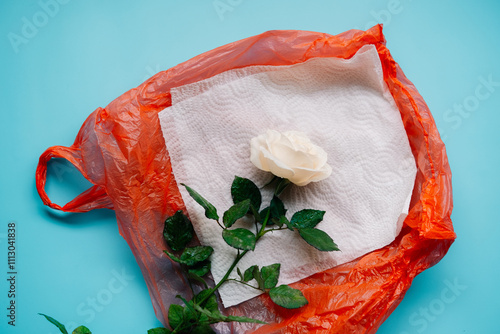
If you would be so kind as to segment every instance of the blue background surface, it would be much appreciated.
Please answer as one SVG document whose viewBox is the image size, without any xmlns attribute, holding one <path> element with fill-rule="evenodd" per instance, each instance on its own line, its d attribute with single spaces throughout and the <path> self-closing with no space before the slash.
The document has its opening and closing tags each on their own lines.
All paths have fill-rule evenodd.
<svg viewBox="0 0 500 334">
<path fill-rule="evenodd" d="M 378 22 L 383 23 L 389 50 L 429 105 L 446 144 L 453 177 L 454 210 L 452 217 L 458 238 L 442 261 L 416 278 L 403 301 L 377 332 L 382 334 L 445 333 L 495 333 L 500 301 L 498 285 L 500 254 L 498 249 L 499 221 L 495 208 L 499 198 L 499 164 L 500 46 L 500 3 L 496 1 L 433 1 L 429 0 L 339 1 L 270 1 L 258 0 L 183 1 L 129 1 L 30 0 L 26 1 L 1 1 L 0 6 L 0 157 L 0 333 L 57 333 L 57 329 L 36 313 L 46 313 L 66 324 L 69 329 L 83 323 L 96 333 L 146 333 L 147 329 L 158 326 L 144 281 L 129 247 L 119 234 L 113 211 L 103 210 L 82 214 L 61 214 L 43 206 L 35 190 L 34 174 L 38 158 L 45 149 L 54 145 L 71 145 L 81 125 L 89 114 L 156 73 L 218 46 L 273 29 L 299 29 L 337 34 L 352 28 L 366 29 Z M 64 161 L 52 160 L 46 191 L 54 202 L 63 204 L 88 187 L 88 182 Z M 7 225 L 10 221 L 17 224 L 17 310 L 15 327 L 7 326 Z"/>
</svg>

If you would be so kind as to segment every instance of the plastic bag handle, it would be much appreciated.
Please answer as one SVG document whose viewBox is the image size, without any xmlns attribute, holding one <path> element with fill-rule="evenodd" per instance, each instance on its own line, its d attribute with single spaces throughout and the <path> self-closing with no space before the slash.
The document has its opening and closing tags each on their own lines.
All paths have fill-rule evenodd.
<svg viewBox="0 0 500 334">
<path fill-rule="evenodd" d="M 54 146 L 47 149 L 40 157 L 36 172 L 36 184 L 37 190 L 44 204 L 54 209 L 69 212 L 86 212 L 95 209 L 104 208 L 113 209 L 113 205 L 105 190 L 102 186 L 95 185 L 86 190 L 62 207 L 50 201 L 45 191 L 45 187 L 47 174 L 47 165 L 49 160 L 53 158 L 64 158 L 74 165 L 86 179 L 87 175 L 82 166 L 83 164 L 80 149 L 75 147 Z"/>
</svg>

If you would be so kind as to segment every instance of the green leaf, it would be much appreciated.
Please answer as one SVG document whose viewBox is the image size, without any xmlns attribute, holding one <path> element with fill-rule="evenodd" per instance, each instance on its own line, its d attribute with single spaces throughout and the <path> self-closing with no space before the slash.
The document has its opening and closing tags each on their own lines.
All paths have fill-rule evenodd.
<svg viewBox="0 0 500 334">
<path fill-rule="evenodd" d="M 263 292 L 264 290 L 264 281 L 262 277 L 261 273 L 259 270 L 258 266 L 253 266 L 253 276 L 257 282 L 258 284 L 259 290 L 260 288 Z"/>
<path fill-rule="evenodd" d="M 201 262 L 207 260 L 213 252 L 213 248 L 209 246 L 196 246 L 194 247 L 186 248 L 180 258 L 169 252 L 165 250 L 164 252 L 174 261 L 191 267 L 196 265 Z"/>
<path fill-rule="evenodd" d="M 192 329 L 190 333 L 193 334 L 216 334 L 216 333 L 210 326 L 210 325 L 205 324 L 203 325 L 198 325 Z"/>
<path fill-rule="evenodd" d="M 250 201 L 251 200 L 247 199 L 243 201 L 236 204 L 235 204 L 225 212 L 224 211 L 223 220 L 224 226 L 228 228 L 232 226 L 237 220 L 245 216 L 249 210 L 250 208 Z"/>
<path fill-rule="evenodd" d="M 292 227 L 300 229 L 303 228 L 314 228 L 318 223 L 322 221 L 325 211 L 315 210 L 309 209 L 305 209 L 295 213 L 292 217 L 290 221 Z"/>
<path fill-rule="evenodd" d="M 242 273 L 241 272 L 240 268 L 238 266 L 237 268 L 237 273 L 240 278 L 241 281 L 244 281 L 244 277 Z"/>
<path fill-rule="evenodd" d="M 254 265 L 245 270 L 243 277 L 243 279 L 246 283 L 254 278 L 254 272 L 256 269 L 258 273 L 259 271 L 258 266 L 256 265 Z"/>
<path fill-rule="evenodd" d="M 211 267 L 211 262 L 207 260 L 196 264 L 188 269 L 188 272 L 196 275 L 200 277 L 202 277 L 208 273 L 210 271 Z"/>
<path fill-rule="evenodd" d="M 258 212 L 261 205 L 262 199 L 261 194 L 259 189 L 252 181 L 248 179 L 235 176 L 231 188 L 231 194 L 233 199 L 233 203 L 239 203 L 247 199 L 249 199 L 251 203 Z"/>
<path fill-rule="evenodd" d="M 205 216 L 210 219 L 212 219 L 218 221 L 219 219 L 216 208 L 209 202 L 204 198 L 197 192 L 183 183 L 181 183 L 186 189 L 192 198 L 205 209 Z"/>
<path fill-rule="evenodd" d="M 90 330 L 86 327 L 84 326 L 80 326 L 76 328 L 72 333 L 73 334 L 92 334 Z"/>
<path fill-rule="evenodd" d="M 205 289 L 200 292 L 195 298 L 195 302 L 198 303 L 209 295 L 209 296 L 204 302 L 199 305 L 211 312 L 219 312 L 217 298 L 212 289 Z"/>
<path fill-rule="evenodd" d="M 277 285 L 279 277 L 280 271 L 280 265 L 281 264 L 278 263 L 262 267 L 261 272 L 263 283 L 265 289 L 269 289 L 273 288 Z"/>
<path fill-rule="evenodd" d="M 194 247 L 186 248 L 180 258 L 181 261 L 188 266 L 193 266 L 208 259 L 213 252 L 213 248 L 209 246 L 196 246 Z"/>
<path fill-rule="evenodd" d="M 179 325 L 183 323 L 184 317 L 183 318 L 184 311 L 184 307 L 180 305 L 175 304 L 171 304 L 169 308 L 168 315 L 168 321 L 171 328 L 174 329 L 178 327 Z"/>
<path fill-rule="evenodd" d="M 286 285 L 281 285 L 278 287 L 272 288 L 269 292 L 269 296 L 274 303 L 285 308 L 292 309 L 299 308 L 309 303 L 300 290 L 294 289 Z"/>
<path fill-rule="evenodd" d="M 58 327 L 61 332 L 61 333 L 65 334 L 69 334 L 68 333 L 64 325 L 59 322 L 53 318 L 44 314 L 40 313 L 37 314 L 44 316 L 49 322 L 53 324 L 57 327 Z"/>
<path fill-rule="evenodd" d="M 279 197 L 275 196 L 274 196 L 270 203 L 271 213 L 271 217 L 278 218 L 285 215 L 287 210 L 286 210 L 282 201 Z"/>
<path fill-rule="evenodd" d="M 210 324 L 208 316 L 202 313 L 197 312 L 197 318 L 196 322 L 199 324 Z"/>
<path fill-rule="evenodd" d="M 317 249 L 321 251 L 339 251 L 338 247 L 327 233 L 321 230 L 314 228 L 302 228 L 304 229 L 299 229 L 299 233 L 302 238 L 309 244 Z"/>
<path fill-rule="evenodd" d="M 274 196 L 270 202 L 270 206 L 266 208 L 261 211 L 260 216 L 264 218 L 266 217 L 269 210 L 270 210 L 269 218 L 267 224 L 268 225 L 272 225 L 276 219 L 279 219 L 280 217 L 285 215 L 287 210 L 285 208 L 283 203 L 281 199 L 276 196 Z"/>
<path fill-rule="evenodd" d="M 244 250 L 255 250 L 256 236 L 252 232 L 246 229 L 242 228 L 238 228 L 233 230 L 225 229 L 223 230 L 222 235 L 227 244 L 234 248 Z"/>
<path fill-rule="evenodd" d="M 172 216 L 166 219 L 164 228 L 163 235 L 169 247 L 174 251 L 179 251 L 183 250 L 186 246 L 192 239 L 194 235 L 194 231 L 191 222 L 187 216 L 182 213 L 181 209 Z"/>
<path fill-rule="evenodd" d="M 159 327 L 157 328 L 149 329 L 147 333 L 148 334 L 170 334 L 173 332 L 170 330 L 165 328 Z"/>
</svg>

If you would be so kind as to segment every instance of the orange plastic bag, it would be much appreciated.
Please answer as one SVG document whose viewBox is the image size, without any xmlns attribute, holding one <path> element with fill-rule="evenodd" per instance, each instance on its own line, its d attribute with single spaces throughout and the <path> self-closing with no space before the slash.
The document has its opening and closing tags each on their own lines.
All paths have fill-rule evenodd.
<svg viewBox="0 0 500 334">
<path fill-rule="evenodd" d="M 348 263 L 314 275 L 293 285 L 306 295 L 310 303 L 299 310 L 287 310 L 276 306 L 264 295 L 223 311 L 232 314 L 254 317 L 271 323 L 258 328 L 248 324 L 228 323 L 220 324 L 216 329 L 225 333 L 247 332 L 264 333 L 374 333 L 400 302 L 415 276 L 438 262 L 445 254 L 456 237 L 450 217 L 452 205 L 451 175 L 444 146 L 430 112 L 423 99 L 393 59 L 385 45 L 382 27 L 378 25 L 367 31 L 351 30 L 336 36 L 321 33 L 300 31 L 271 31 L 217 48 L 157 74 L 138 87 L 127 92 L 112 102 L 105 108 L 98 108 L 86 119 L 72 147 L 54 146 L 44 152 L 40 158 L 36 173 L 37 189 L 44 203 L 54 209 L 71 212 L 83 212 L 99 208 L 115 209 L 120 232 L 129 244 L 146 280 L 157 317 L 165 324 L 169 303 L 178 303 L 174 296 L 180 294 L 189 295 L 185 280 L 178 268 L 161 251 L 166 248 L 162 235 L 164 219 L 185 207 L 174 178 L 157 115 L 159 111 L 171 105 L 170 88 L 205 79 L 231 69 L 254 65 L 288 65 L 303 62 L 314 57 L 329 57 L 350 58 L 364 45 L 370 44 L 376 47 L 383 67 L 384 78 L 398 106 L 418 168 L 409 214 L 398 238 L 389 245 Z M 47 163 L 52 157 L 64 158 L 70 161 L 94 186 L 62 207 L 51 202 L 44 190 Z"/>
</svg>

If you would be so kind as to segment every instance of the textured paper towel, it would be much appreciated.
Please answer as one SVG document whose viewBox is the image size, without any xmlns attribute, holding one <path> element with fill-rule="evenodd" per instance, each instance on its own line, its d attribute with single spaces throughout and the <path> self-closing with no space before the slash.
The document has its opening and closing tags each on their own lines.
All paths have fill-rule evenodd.
<svg viewBox="0 0 500 334">
<path fill-rule="evenodd" d="M 254 264 L 263 266 L 281 262 L 280 284 L 292 283 L 318 272 L 349 261 L 388 244 L 398 235 L 407 212 L 415 178 L 416 168 L 399 112 L 384 83 L 378 54 L 373 46 L 364 46 L 352 59 L 315 58 L 303 63 L 289 66 L 256 66 L 227 71 L 211 78 L 172 90 L 172 105 L 159 114 L 166 145 L 171 156 L 172 166 L 177 182 L 187 184 L 215 205 L 220 214 L 231 206 L 230 185 L 235 175 L 248 178 L 261 187 L 270 179 L 270 174 L 258 170 L 250 161 L 250 139 L 270 129 L 281 131 L 295 130 L 304 132 L 328 153 L 328 161 L 333 169 L 332 176 L 325 180 L 302 187 L 292 186 L 281 196 L 290 215 L 304 208 L 326 210 L 324 221 L 317 226 L 328 233 L 339 246 L 342 252 L 320 252 L 308 245 L 296 233 L 287 230 L 268 234 L 260 240 L 254 252 L 249 252 L 238 265 L 242 271 Z M 184 187 L 180 187 L 186 206 L 202 244 L 212 246 L 215 251 L 212 257 L 212 273 L 217 283 L 221 279 L 237 253 L 222 240 L 220 226 L 204 217 L 204 210 L 190 198 Z M 220 294 L 225 307 L 235 305 L 258 295 L 258 291 L 234 282 L 228 282 L 221 287 Z M 268 205 L 270 197 L 265 197 L 262 206 Z"/>
</svg>

